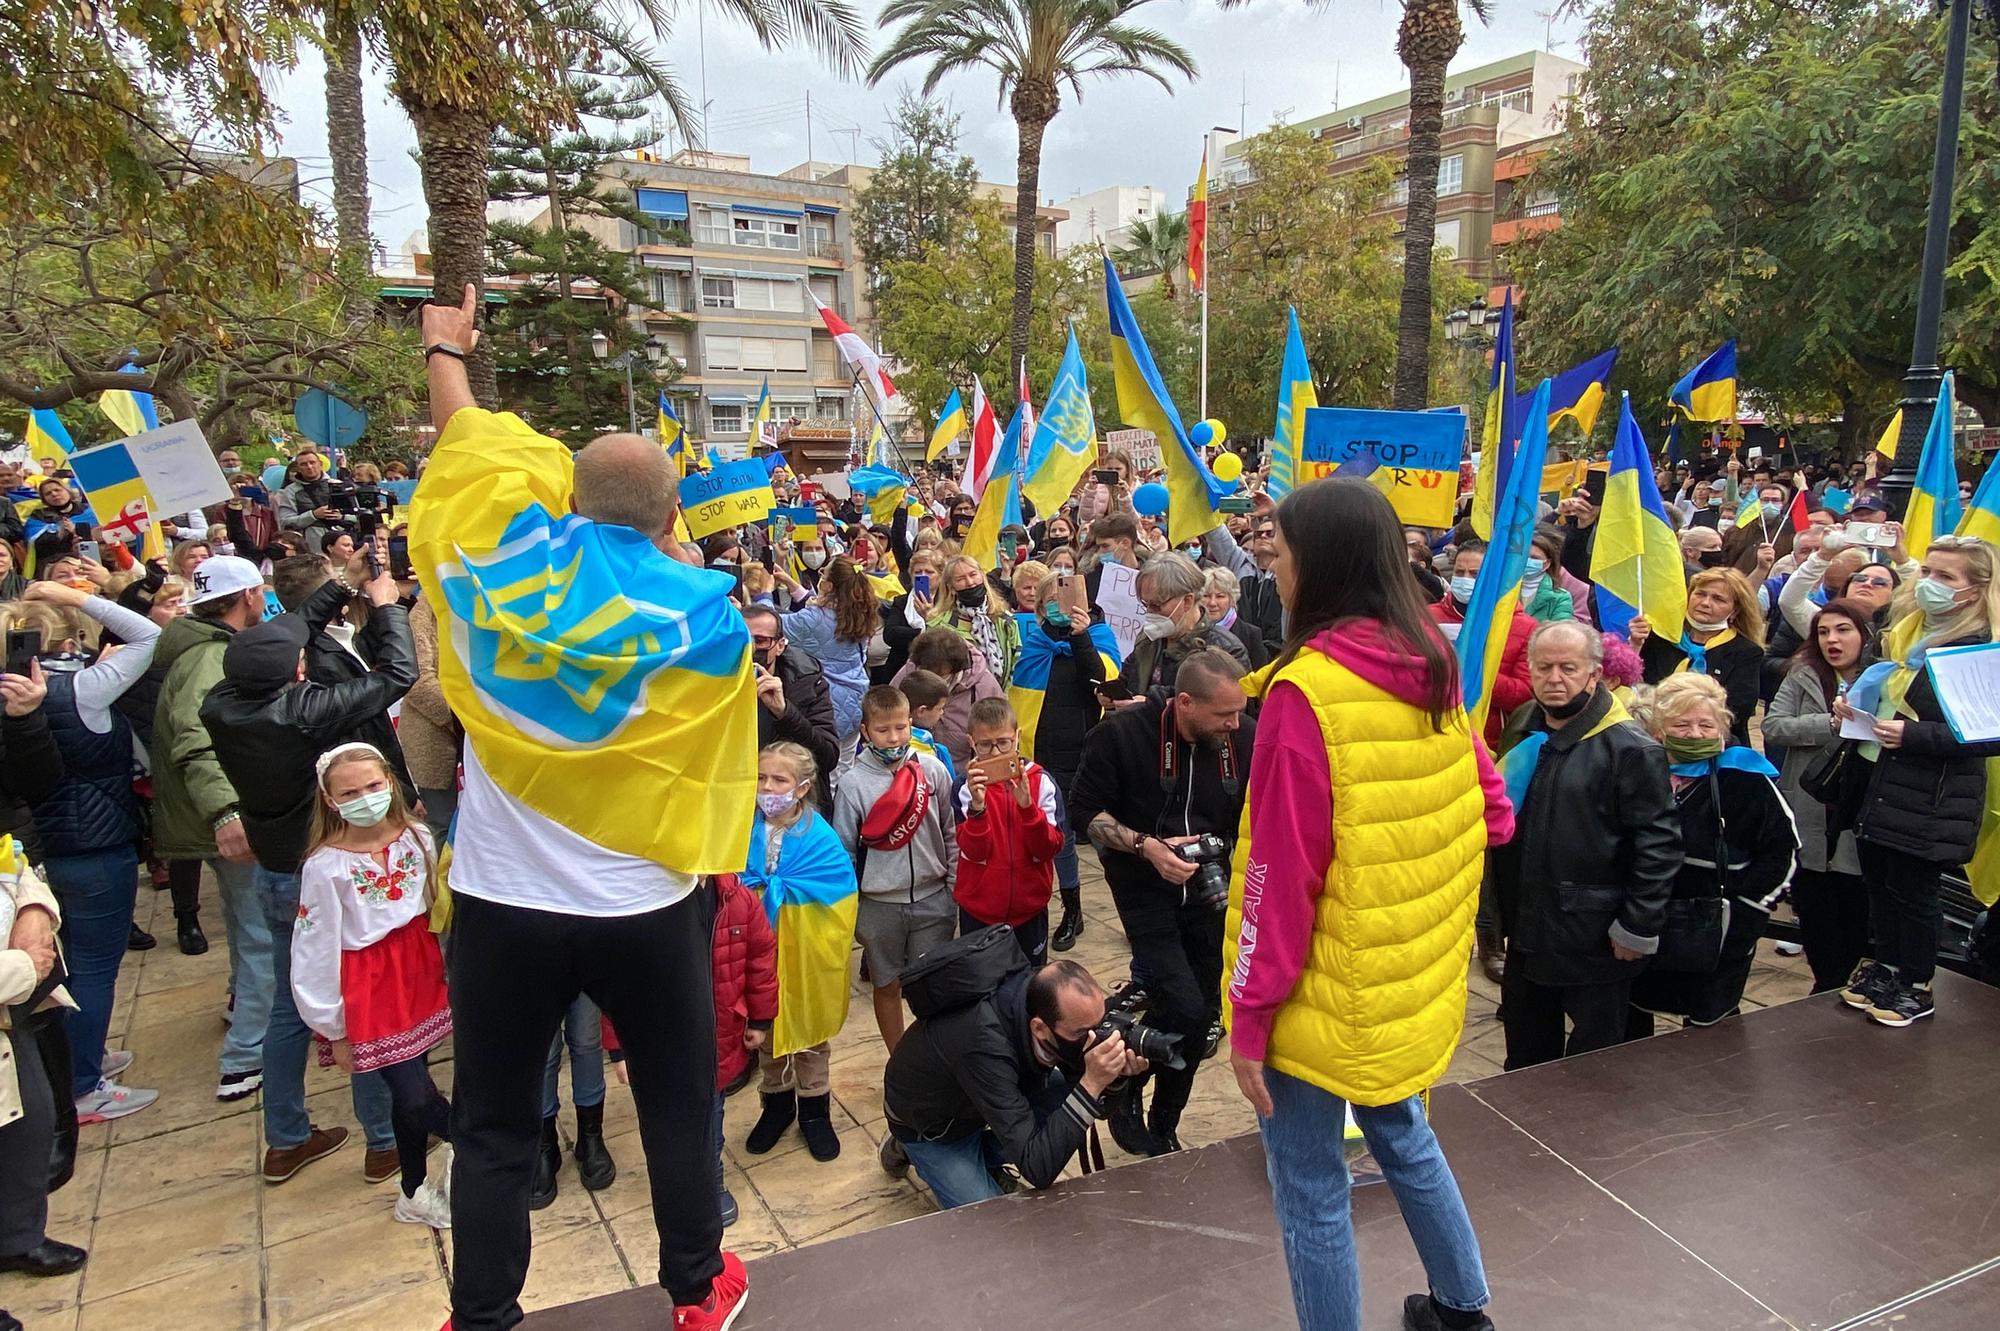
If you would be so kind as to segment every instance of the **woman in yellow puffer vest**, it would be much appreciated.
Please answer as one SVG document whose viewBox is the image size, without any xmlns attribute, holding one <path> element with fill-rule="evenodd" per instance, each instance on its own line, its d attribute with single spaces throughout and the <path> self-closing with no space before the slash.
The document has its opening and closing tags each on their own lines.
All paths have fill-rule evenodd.
<svg viewBox="0 0 2000 1331">
<path fill-rule="evenodd" d="M 1254 688 L 1263 696 L 1225 934 L 1225 1012 L 1237 1080 L 1257 1111 L 1301 1331 L 1356 1331 L 1361 1325 L 1360 1290 L 1351 1225 L 1343 1128 L 1348 1106 L 1391 1186 L 1426 1268 L 1430 1289 L 1405 1300 L 1404 1324 L 1415 1331 L 1491 1327 L 1479 1247 L 1454 1178 L 1426 1119 L 1420 1094 L 1447 1068 L 1460 1034 L 1478 889 L 1486 846 L 1512 836 L 1512 814 L 1490 757 L 1467 723 L 1453 653 L 1433 626 L 1407 568 L 1400 525 L 1387 499 L 1369 484 L 1325 479 L 1297 490 L 1278 507 L 1275 579 L 1288 614 L 1288 642 Z"/>
</svg>

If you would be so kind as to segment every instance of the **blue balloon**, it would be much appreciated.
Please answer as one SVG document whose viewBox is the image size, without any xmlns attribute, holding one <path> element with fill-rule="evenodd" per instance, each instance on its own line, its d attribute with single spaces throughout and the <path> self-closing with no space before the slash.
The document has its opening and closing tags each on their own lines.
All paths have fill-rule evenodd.
<svg viewBox="0 0 2000 1331">
<path fill-rule="evenodd" d="M 1161 483 L 1153 482 L 1138 487 L 1133 494 L 1132 500 L 1135 511 L 1144 516 L 1158 518 L 1168 511 L 1170 500 L 1169 490 Z"/>
<path fill-rule="evenodd" d="M 1205 419 L 1196 423 L 1188 432 L 1190 441 L 1196 448 L 1205 448 L 1211 445 L 1213 437 L 1213 429 L 1209 421 Z"/>
</svg>

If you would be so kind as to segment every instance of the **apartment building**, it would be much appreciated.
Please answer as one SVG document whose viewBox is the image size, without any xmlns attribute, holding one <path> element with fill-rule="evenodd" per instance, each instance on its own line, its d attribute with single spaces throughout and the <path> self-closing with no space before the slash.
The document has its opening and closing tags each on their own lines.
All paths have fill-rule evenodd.
<svg viewBox="0 0 2000 1331">
<path fill-rule="evenodd" d="M 1077 195 L 1054 206 L 1068 215 L 1056 224 L 1054 241 L 1056 253 L 1066 253 L 1081 246 L 1094 250 L 1101 243 L 1112 251 L 1130 244 L 1131 227 L 1138 222 L 1147 222 L 1179 208 L 1165 191 L 1150 185 L 1113 185 Z"/>
<path fill-rule="evenodd" d="M 1530 181 L 1533 166 L 1560 133 L 1565 107 L 1578 91 L 1584 65 L 1546 51 L 1534 51 L 1448 75 L 1438 178 L 1436 241 L 1469 277 L 1490 284 L 1504 277 L 1504 246 L 1521 235 L 1560 225 L 1554 197 L 1534 191 Z M 1301 126 L 1335 145 L 1337 173 L 1386 157 L 1401 166 L 1407 156 L 1409 101 L 1407 90 L 1306 119 Z M 1249 181 L 1248 147 L 1255 137 L 1226 143 L 1212 158 L 1212 191 L 1220 195 Z M 1400 174 L 1380 210 L 1401 220 L 1408 200 L 1408 175 Z"/>
</svg>

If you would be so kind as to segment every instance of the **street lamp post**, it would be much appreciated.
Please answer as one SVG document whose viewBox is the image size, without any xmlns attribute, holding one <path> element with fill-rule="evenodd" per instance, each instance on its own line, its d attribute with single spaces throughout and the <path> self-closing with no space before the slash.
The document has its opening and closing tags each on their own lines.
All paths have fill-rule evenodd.
<svg viewBox="0 0 2000 1331">
<path fill-rule="evenodd" d="M 1881 484 L 1892 513 L 1899 518 L 1904 514 L 1942 378 L 1938 352 L 1945 274 L 1972 0 L 1949 0 L 1947 44 L 1928 213 L 1910 365 L 1904 378 L 1903 419 L 1894 464 Z"/>
<path fill-rule="evenodd" d="M 623 369 L 626 381 L 628 412 L 628 428 L 630 433 L 637 434 L 639 430 L 636 402 L 636 389 L 632 373 L 633 367 L 640 353 L 628 350 L 615 358 L 609 357 L 610 338 L 601 330 L 592 333 L 591 344 L 594 357 L 606 363 Z M 663 346 L 658 337 L 648 339 L 644 349 L 644 357 L 649 366 L 658 362 L 663 353 Z"/>
</svg>

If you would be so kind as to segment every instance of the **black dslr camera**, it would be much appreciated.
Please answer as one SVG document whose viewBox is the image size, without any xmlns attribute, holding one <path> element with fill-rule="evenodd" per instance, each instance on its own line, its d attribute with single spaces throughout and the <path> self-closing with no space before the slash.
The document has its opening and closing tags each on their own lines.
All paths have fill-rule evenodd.
<svg viewBox="0 0 2000 1331">
<path fill-rule="evenodd" d="M 1181 860 L 1198 866 L 1185 885 L 1185 903 L 1191 906 L 1204 906 L 1218 912 L 1226 910 L 1229 888 L 1227 862 L 1229 854 L 1228 844 L 1219 836 L 1209 832 L 1191 842 L 1169 847 Z"/>
<path fill-rule="evenodd" d="M 1122 1037 L 1128 1049 L 1155 1066 L 1163 1066 L 1177 1070 L 1186 1068 L 1185 1060 L 1177 1048 L 1182 1035 L 1166 1033 L 1142 1023 L 1137 1014 L 1148 1002 L 1147 992 L 1133 981 L 1129 980 L 1107 994 L 1105 1016 L 1092 1030 L 1087 1045 L 1095 1045 L 1115 1033 Z"/>
</svg>

